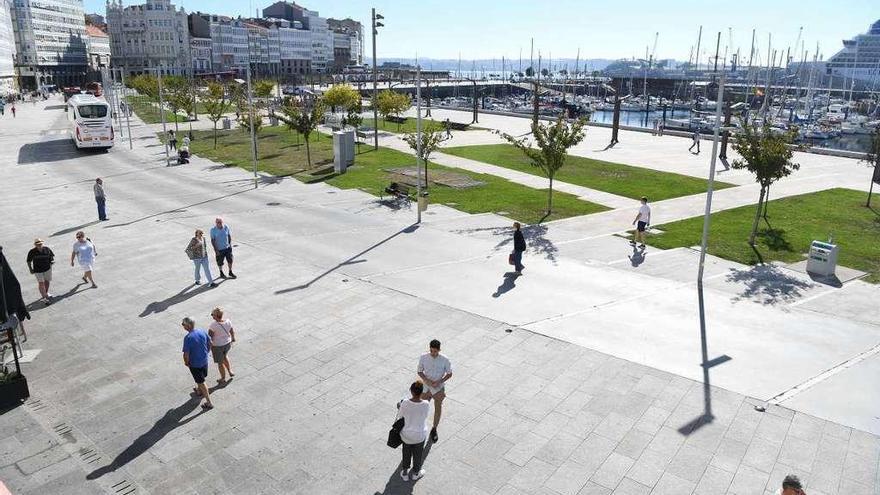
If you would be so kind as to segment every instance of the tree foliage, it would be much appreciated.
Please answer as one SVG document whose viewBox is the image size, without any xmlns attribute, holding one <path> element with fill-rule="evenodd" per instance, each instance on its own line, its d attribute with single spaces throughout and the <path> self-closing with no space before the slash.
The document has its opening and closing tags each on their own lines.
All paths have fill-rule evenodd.
<svg viewBox="0 0 880 495">
<path fill-rule="evenodd" d="M 182 76 L 165 76 L 162 80 L 162 85 L 163 99 L 175 116 L 174 122 L 175 124 L 175 131 L 178 131 L 178 122 L 176 116 L 178 112 L 182 110 L 188 115 L 192 113 L 193 105 L 193 95 L 192 88 L 188 79 Z"/>
<path fill-rule="evenodd" d="M 535 146 L 534 148 L 526 137 L 520 138 L 504 133 L 499 133 L 502 137 L 526 155 L 532 166 L 539 169 L 549 180 L 547 215 L 552 212 L 552 204 L 553 182 L 556 173 L 564 166 L 567 155 L 567 150 L 581 142 L 585 136 L 586 118 L 582 118 L 570 123 L 560 116 L 555 123 L 547 124 L 532 124 L 532 134 Z"/>
<path fill-rule="evenodd" d="M 281 115 L 277 117 L 292 131 L 297 132 L 303 136 L 306 146 L 308 167 L 311 168 L 310 147 L 309 141 L 311 133 L 315 130 L 323 117 L 324 110 L 325 106 L 321 99 L 310 100 L 288 97 L 284 101 L 280 109 Z"/>
<path fill-rule="evenodd" d="M 141 75 L 133 76 L 128 81 L 128 85 L 142 95 L 146 96 L 153 101 L 158 102 L 158 81 L 155 76 L 148 74 L 143 74 Z"/>
<path fill-rule="evenodd" d="M 404 140 L 416 154 L 419 159 L 427 163 L 431 154 L 437 150 L 439 146 L 445 139 L 445 130 L 437 126 L 432 126 L 422 130 L 421 137 L 421 143 L 417 133 L 408 133 L 403 136 Z M 419 151 L 419 144 L 422 145 Z"/>
<path fill-rule="evenodd" d="M 866 204 L 869 208 L 871 204 L 871 199 L 873 192 L 873 182 L 880 180 L 880 127 L 878 127 L 872 136 L 870 145 L 865 157 L 864 162 L 874 169 L 872 176 L 872 183 L 869 189 L 868 198 Z"/>
<path fill-rule="evenodd" d="M 407 94 L 399 93 L 389 90 L 384 90 L 378 94 L 377 102 L 375 102 L 378 111 L 386 121 L 389 116 L 393 115 L 399 118 L 400 114 L 410 108 L 412 103 L 411 97 Z M 401 125 L 398 124 L 398 131 Z"/>
<path fill-rule="evenodd" d="M 336 112 L 338 108 L 345 112 L 349 112 L 352 108 L 356 108 L 360 109 L 361 103 L 361 95 L 356 89 L 349 85 L 343 84 L 339 84 L 331 87 L 324 93 L 323 98 L 325 105 L 330 107 L 332 112 Z"/>
<path fill-rule="evenodd" d="M 203 100 L 208 117 L 213 123 L 214 149 L 217 145 L 217 123 L 229 109 L 230 104 L 225 98 L 224 91 L 224 87 L 218 83 L 214 82 L 210 82 Z"/>
<path fill-rule="evenodd" d="M 794 149 L 790 146 L 797 134 L 796 130 L 783 133 L 773 133 L 768 123 L 760 126 L 743 121 L 741 128 L 741 132 L 736 135 L 731 146 L 742 157 L 733 161 L 731 165 L 735 169 L 745 169 L 755 175 L 755 180 L 760 184 L 760 194 L 755 218 L 749 238 L 749 244 L 754 246 L 758 223 L 762 210 L 765 206 L 765 198 L 771 185 L 775 182 L 799 169 L 800 165 L 792 161 Z"/>
</svg>

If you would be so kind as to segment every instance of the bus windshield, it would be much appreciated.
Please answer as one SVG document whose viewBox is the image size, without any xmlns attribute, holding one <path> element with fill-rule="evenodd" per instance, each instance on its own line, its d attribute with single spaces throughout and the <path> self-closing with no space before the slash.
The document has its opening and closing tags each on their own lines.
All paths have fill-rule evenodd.
<svg viewBox="0 0 880 495">
<path fill-rule="evenodd" d="M 99 105 L 81 105 L 77 107 L 79 115 L 83 118 L 103 118 L 107 116 L 108 109 L 106 105 Z"/>
</svg>

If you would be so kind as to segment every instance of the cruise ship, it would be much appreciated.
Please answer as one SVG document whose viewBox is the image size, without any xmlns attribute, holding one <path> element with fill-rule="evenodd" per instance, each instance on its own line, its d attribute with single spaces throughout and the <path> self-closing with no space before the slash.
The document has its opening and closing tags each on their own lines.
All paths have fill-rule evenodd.
<svg viewBox="0 0 880 495">
<path fill-rule="evenodd" d="M 854 39 L 843 40 L 844 48 L 830 58 L 826 64 L 827 73 L 830 75 L 849 78 L 863 82 L 873 82 L 880 79 L 880 19 L 869 28 L 868 33 L 857 35 Z"/>
</svg>

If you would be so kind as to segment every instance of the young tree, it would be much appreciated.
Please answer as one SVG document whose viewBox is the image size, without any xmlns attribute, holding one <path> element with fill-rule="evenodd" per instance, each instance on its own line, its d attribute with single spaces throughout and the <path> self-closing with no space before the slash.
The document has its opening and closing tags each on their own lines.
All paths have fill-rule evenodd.
<svg viewBox="0 0 880 495">
<path fill-rule="evenodd" d="M 878 127 L 873 135 L 869 149 L 864 160 L 867 164 L 873 168 L 872 181 L 869 187 L 868 198 L 867 197 L 866 207 L 870 208 L 873 191 L 874 182 L 880 183 L 880 127 Z"/>
<path fill-rule="evenodd" d="M 433 125 L 423 129 L 421 136 L 421 143 L 417 133 L 408 133 L 403 136 L 404 141 L 408 144 L 422 163 L 424 167 L 425 185 L 428 181 L 428 163 L 430 155 L 438 149 L 440 144 L 445 140 L 445 130 L 439 126 Z M 421 153 L 419 153 L 419 144 L 421 144 Z"/>
<path fill-rule="evenodd" d="M 350 85 L 343 84 L 339 84 L 330 87 L 324 94 L 323 98 L 325 105 L 331 107 L 331 112 L 335 113 L 338 108 L 348 113 L 353 108 L 360 108 L 361 104 L 361 96 L 359 92 Z"/>
<path fill-rule="evenodd" d="M 210 82 L 204 99 L 205 107 L 208 117 L 213 123 L 213 127 L 214 149 L 217 145 L 217 123 L 228 110 L 230 105 L 224 96 L 224 90 L 223 86 L 215 82 Z"/>
<path fill-rule="evenodd" d="M 178 111 L 182 110 L 189 114 L 192 109 L 192 94 L 189 82 L 185 77 L 179 76 L 166 76 L 163 80 L 163 91 L 166 101 L 174 116 L 175 132 L 178 132 L 178 122 L 177 115 Z"/>
<path fill-rule="evenodd" d="M 253 90 L 255 97 L 263 99 L 260 105 L 264 108 L 269 108 L 269 100 L 275 87 L 275 82 L 267 79 L 262 79 L 254 83 Z"/>
<path fill-rule="evenodd" d="M 278 118 L 291 130 L 303 135 L 306 147 L 308 168 L 311 168 L 310 148 L 309 141 L 310 135 L 316 128 L 323 116 L 324 110 L 324 103 L 319 99 L 313 100 L 310 105 L 305 101 L 297 101 L 293 98 L 287 98 L 281 106 L 281 111 L 282 115 Z"/>
<path fill-rule="evenodd" d="M 533 166 L 539 169 L 549 179 L 548 202 L 547 215 L 552 212 L 553 181 L 556 174 L 565 164 L 567 150 L 581 142 L 585 135 L 586 118 L 581 118 L 569 124 L 561 115 L 554 124 L 532 124 L 532 133 L 536 148 L 531 147 L 527 138 L 518 138 L 501 132 L 502 137 L 525 154 Z"/>
<path fill-rule="evenodd" d="M 733 161 L 731 165 L 735 169 L 745 169 L 754 174 L 756 181 L 760 186 L 760 194 L 755 216 L 748 242 L 754 247 L 760 215 L 763 208 L 766 208 L 765 199 L 771 185 L 776 181 L 789 175 L 799 169 L 799 164 L 792 162 L 793 150 L 789 145 L 793 142 L 797 131 L 790 132 L 783 134 L 772 133 L 769 124 L 765 124 L 761 127 L 744 121 L 740 132 L 733 141 L 732 147 L 742 158 Z"/>
<path fill-rule="evenodd" d="M 398 131 L 400 131 L 400 114 L 404 112 L 410 108 L 412 104 L 412 99 L 408 94 L 400 93 L 395 93 L 394 99 L 393 110 L 394 115 L 398 118 Z"/>
<path fill-rule="evenodd" d="M 400 114 L 408 109 L 411 105 L 411 99 L 408 95 L 394 92 L 390 90 L 384 90 L 378 94 L 377 107 L 377 111 L 383 116 L 383 120 L 387 121 L 388 117 L 393 115 L 399 118 Z M 398 130 L 400 130 L 400 123 L 398 123 Z"/>
</svg>

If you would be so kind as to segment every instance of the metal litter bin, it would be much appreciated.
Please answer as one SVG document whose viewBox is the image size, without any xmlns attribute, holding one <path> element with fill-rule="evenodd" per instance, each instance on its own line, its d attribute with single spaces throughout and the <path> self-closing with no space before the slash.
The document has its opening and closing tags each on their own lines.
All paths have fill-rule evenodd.
<svg viewBox="0 0 880 495">
<path fill-rule="evenodd" d="M 830 276 L 835 274 L 837 259 L 839 250 L 838 245 L 820 241 L 812 241 L 810 248 L 807 263 L 807 272 L 814 274 L 826 276 Z"/>
<path fill-rule="evenodd" d="M 231 129 L 231 122 L 229 118 L 227 117 L 225 117 L 222 122 L 222 128 L 223 130 L 227 130 Z"/>
</svg>

